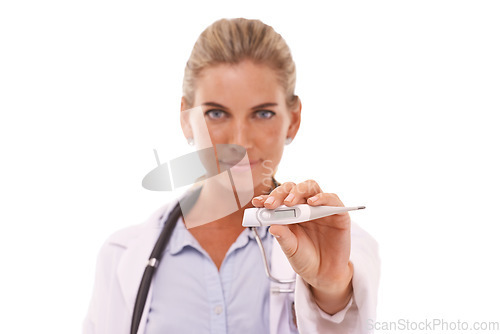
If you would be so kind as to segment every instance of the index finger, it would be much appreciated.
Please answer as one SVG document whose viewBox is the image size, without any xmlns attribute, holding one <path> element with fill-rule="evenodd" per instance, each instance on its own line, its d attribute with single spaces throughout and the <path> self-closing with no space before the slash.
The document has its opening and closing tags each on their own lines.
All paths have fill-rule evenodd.
<svg viewBox="0 0 500 334">
<path fill-rule="evenodd" d="M 319 185 L 316 181 L 312 180 L 307 180 L 298 184 L 290 190 L 289 195 L 284 199 L 284 203 L 288 206 L 291 206 L 302 203 L 306 203 L 309 198 L 321 193 L 323 193 Z"/>
<path fill-rule="evenodd" d="M 287 197 L 290 192 L 296 185 L 294 182 L 286 182 L 277 187 L 272 191 L 264 202 L 264 206 L 268 209 L 274 209 L 283 203 L 284 198 Z"/>
</svg>

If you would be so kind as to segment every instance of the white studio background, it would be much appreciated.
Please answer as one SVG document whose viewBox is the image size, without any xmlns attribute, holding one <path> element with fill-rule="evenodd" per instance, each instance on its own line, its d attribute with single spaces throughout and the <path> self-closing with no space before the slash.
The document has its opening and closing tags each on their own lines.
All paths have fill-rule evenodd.
<svg viewBox="0 0 500 334">
<path fill-rule="evenodd" d="M 346 205 L 367 205 L 367 209 L 350 215 L 378 240 L 383 264 L 378 313 L 379 321 L 442 319 L 449 321 L 500 321 L 499 223 L 499 122 L 495 114 L 500 111 L 500 4 L 495 1 L 452 1 L 248 2 L 240 5 L 232 2 L 102 1 L 3 1 L 0 6 L 0 111 L 1 167 L 0 252 L 2 267 L 0 301 L 3 333 L 78 333 L 90 300 L 96 257 L 102 243 L 115 230 L 144 221 L 157 208 L 170 200 L 174 194 L 150 192 L 140 187 L 143 175 L 156 166 L 153 149 L 157 149 L 162 162 L 188 149 L 178 123 L 183 69 L 195 40 L 204 28 L 220 17 L 258 18 L 274 27 L 287 40 L 298 66 L 297 91 L 303 102 L 303 124 L 295 141 L 287 147 L 277 176 L 279 181 L 316 179 L 325 191 L 338 193 Z"/>
</svg>

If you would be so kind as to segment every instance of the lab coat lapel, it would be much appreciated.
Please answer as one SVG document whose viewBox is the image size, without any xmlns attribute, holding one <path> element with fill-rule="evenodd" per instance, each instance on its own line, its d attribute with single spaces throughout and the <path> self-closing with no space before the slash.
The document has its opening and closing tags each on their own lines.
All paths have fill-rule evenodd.
<svg viewBox="0 0 500 334">
<path fill-rule="evenodd" d="M 124 298 L 126 306 L 131 315 L 134 307 L 136 296 L 148 258 L 159 234 L 160 229 L 148 228 L 143 231 L 137 238 L 133 240 L 127 248 L 120 261 L 117 268 L 118 279 Z"/>
</svg>

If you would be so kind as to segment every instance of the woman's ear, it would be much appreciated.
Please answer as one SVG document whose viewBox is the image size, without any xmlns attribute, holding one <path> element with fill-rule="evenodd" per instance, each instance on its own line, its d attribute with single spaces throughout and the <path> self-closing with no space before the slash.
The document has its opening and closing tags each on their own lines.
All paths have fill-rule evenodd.
<svg viewBox="0 0 500 334">
<path fill-rule="evenodd" d="M 189 106 L 185 97 L 183 96 L 181 99 L 181 103 L 180 118 L 182 130 L 186 139 L 191 138 L 192 140 L 193 136 L 192 129 L 189 120 L 189 112 L 185 111 L 189 110 Z"/>
<path fill-rule="evenodd" d="M 302 106 L 300 98 L 296 95 L 296 100 L 292 106 L 293 107 L 289 108 L 291 120 L 287 133 L 287 137 L 291 138 L 293 139 L 297 133 L 300 126 L 301 118 L 301 112 Z"/>
</svg>

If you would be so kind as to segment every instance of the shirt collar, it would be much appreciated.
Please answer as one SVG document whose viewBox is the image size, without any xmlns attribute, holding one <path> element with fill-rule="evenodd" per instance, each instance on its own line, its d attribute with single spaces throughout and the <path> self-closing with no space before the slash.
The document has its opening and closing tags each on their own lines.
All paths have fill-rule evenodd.
<svg viewBox="0 0 500 334">
<path fill-rule="evenodd" d="M 173 255 L 177 254 L 183 250 L 184 248 L 189 246 L 194 247 L 199 244 L 193 236 L 187 229 L 181 217 L 177 219 L 176 225 L 172 233 L 171 238 L 167 247 L 167 250 Z"/>
</svg>

